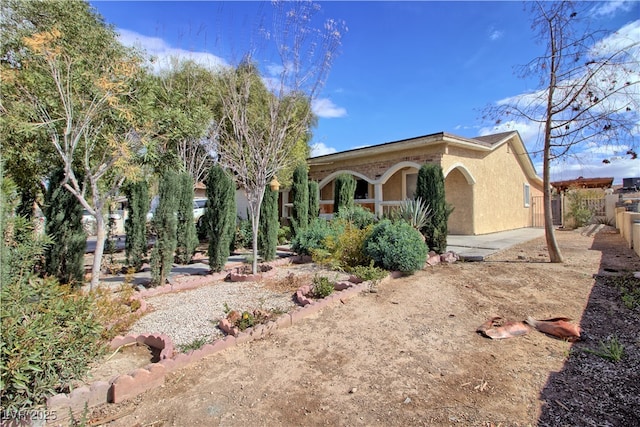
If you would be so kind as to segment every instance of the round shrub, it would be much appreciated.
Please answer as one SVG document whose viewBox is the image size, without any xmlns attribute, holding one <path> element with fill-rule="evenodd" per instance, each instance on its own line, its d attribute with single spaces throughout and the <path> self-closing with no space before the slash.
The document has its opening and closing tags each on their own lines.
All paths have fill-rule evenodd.
<svg viewBox="0 0 640 427">
<path fill-rule="evenodd" d="M 359 205 L 356 205 L 351 207 L 344 207 L 337 213 L 334 216 L 335 219 L 342 219 L 347 221 L 359 229 L 363 229 L 372 224 L 376 223 L 376 217 L 374 213 L 367 209 Z"/>
<path fill-rule="evenodd" d="M 423 267 L 427 256 L 427 247 L 424 242 L 420 233 L 404 221 L 392 222 L 389 220 L 383 220 L 374 227 L 371 233 L 366 239 L 364 243 L 364 252 L 373 259 L 376 264 L 388 270 L 398 270 L 404 273 L 410 274 Z"/>
<path fill-rule="evenodd" d="M 291 249 L 299 255 L 311 255 L 313 249 L 325 249 L 323 241 L 324 242 L 327 237 L 339 235 L 342 230 L 339 230 L 334 227 L 327 221 L 318 217 L 310 223 L 308 227 L 293 237 L 291 244 Z"/>
</svg>

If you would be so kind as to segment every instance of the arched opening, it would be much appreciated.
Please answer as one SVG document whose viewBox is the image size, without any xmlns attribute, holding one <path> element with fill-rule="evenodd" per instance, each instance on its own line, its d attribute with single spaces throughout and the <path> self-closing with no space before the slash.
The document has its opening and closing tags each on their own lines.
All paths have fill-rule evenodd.
<svg viewBox="0 0 640 427">
<path fill-rule="evenodd" d="M 475 234 L 474 225 L 474 217 L 473 182 L 469 182 L 470 175 L 461 169 L 461 167 L 455 167 L 448 172 L 445 179 L 445 188 L 446 200 L 454 209 L 449 218 L 448 223 L 448 232 L 451 234 Z"/>
</svg>

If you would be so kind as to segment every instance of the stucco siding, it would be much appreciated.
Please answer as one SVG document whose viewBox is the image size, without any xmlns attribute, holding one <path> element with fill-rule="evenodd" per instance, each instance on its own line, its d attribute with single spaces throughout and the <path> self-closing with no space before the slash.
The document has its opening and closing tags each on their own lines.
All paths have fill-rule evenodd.
<svg viewBox="0 0 640 427">
<path fill-rule="evenodd" d="M 531 225 L 531 208 L 524 205 L 524 184 L 530 184 L 518 161 L 517 156 L 509 142 L 489 152 L 476 152 L 460 161 L 463 154 L 459 148 L 450 149 L 448 154 L 443 158 L 443 170 L 455 163 L 462 162 L 476 180 L 473 203 L 474 209 L 474 227 L 473 234 L 485 234 L 493 232 L 526 227 Z"/>
</svg>

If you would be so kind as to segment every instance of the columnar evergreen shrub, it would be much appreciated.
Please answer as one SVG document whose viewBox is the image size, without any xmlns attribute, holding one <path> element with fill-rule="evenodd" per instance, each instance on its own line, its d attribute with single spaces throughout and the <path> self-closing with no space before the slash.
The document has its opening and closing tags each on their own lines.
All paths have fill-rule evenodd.
<svg viewBox="0 0 640 427">
<path fill-rule="evenodd" d="M 163 285 L 171 271 L 176 245 L 176 241 L 177 219 L 176 214 L 178 202 L 177 198 L 178 192 L 178 175 L 172 171 L 166 171 L 159 184 L 159 201 L 153 217 L 153 226 L 157 233 L 156 241 L 151 254 L 151 263 L 152 283 L 156 285 Z"/>
<path fill-rule="evenodd" d="M 129 209 L 128 216 L 125 222 L 125 235 L 126 233 L 125 247 L 126 263 L 137 271 L 140 269 L 147 254 L 147 241 L 146 216 L 150 206 L 149 189 L 146 181 L 141 180 L 127 184 L 124 189 L 128 202 Z"/>
<path fill-rule="evenodd" d="M 307 165 L 305 164 L 301 164 L 293 171 L 293 181 L 291 190 L 292 200 L 291 222 L 292 232 L 294 236 L 300 231 L 306 228 L 309 222 L 309 191 Z"/>
<path fill-rule="evenodd" d="M 223 269 L 230 254 L 230 246 L 234 239 L 236 224 L 235 183 L 230 175 L 218 165 L 214 165 L 209 172 L 206 185 L 207 189 L 207 206 L 203 219 L 203 226 L 207 233 L 209 244 L 208 248 L 209 264 L 211 270 L 218 272 Z"/>
<path fill-rule="evenodd" d="M 426 243 L 429 248 L 437 253 L 442 253 L 446 251 L 447 241 L 447 226 L 448 218 L 452 210 L 446 203 L 444 177 L 442 169 L 439 165 L 427 163 L 423 165 L 419 171 L 417 180 L 415 197 L 420 198 L 429 205 L 431 212 L 431 217 L 427 224 L 421 231 L 425 238 Z"/>
<path fill-rule="evenodd" d="M 64 177 L 64 172 L 60 167 L 52 174 L 45 197 L 44 213 L 46 220 L 45 233 L 52 238 L 54 243 L 46 247 L 45 258 L 45 271 L 48 275 L 56 277 L 62 284 L 82 285 L 84 274 L 84 257 L 87 238 L 82 226 L 83 209 L 76 197 L 60 185 Z"/>
<path fill-rule="evenodd" d="M 354 206 L 354 202 L 356 186 L 356 182 L 352 175 L 346 174 L 341 174 L 336 177 L 334 185 L 334 213 L 338 213 L 342 208 L 350 208 Z"/>
<path fill-rule="evenodd" d="M 193 217 L 194 201 L 194 184 L 193 179 L 189 173 L 184 172 L 179 175 L 178 180 L 178 196 L 177 219 L 176 242 L 175 259 L 178 264 L 184 265 L 189 263 L 199 242 L 197 236 L 197 232 Z"/>
<path fill-rule="evenodd" d="M 264 194 L 261 208 L 261 212 L 259 225 L 258 244 L 259 253 L 264 261 L 270 261 L 275 259 L 278 241 L 279 222 L 278 213 L 278 198 L 279 192 L 271 190 L 268 185 Z"/>
<path fill-rule="evenodd" d="M 310 224 L 313 219 L 318 218 L 320 211 L 320 197 L 319 186 L 318 182 L 314 181 L 308 181 L 309 203 L 309 211 L 308 209 L 309 221 Z"/>
<path fill-rule="evenodd" d="M 410 274 L 422 268 L 426 260 L 428 250 L 419 232 L 413 228 L 405 221 L 392 222 L 388 219 L 384 219 L 374 226 L 372 231 L 365 240 L 364 245 L 364 252 L 375 261 L 376 265 L 380 266 L 388 270 L 398 270 L 404 273 Z"/>
</svg>

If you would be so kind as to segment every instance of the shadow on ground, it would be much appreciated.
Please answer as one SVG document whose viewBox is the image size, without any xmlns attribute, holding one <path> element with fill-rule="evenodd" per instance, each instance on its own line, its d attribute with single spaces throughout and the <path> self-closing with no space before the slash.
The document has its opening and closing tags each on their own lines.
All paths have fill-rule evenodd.
<svg viewBox="0 0 640 427">
<path fill-rule="evenodd" d="M 583 425 L 614 426 L 625 426 L 640 425 L 640 307 L 630 308 L 623 303 L 622 295 L 629 295 L 629 291 L 620 292 L 621 285 L 640 293 L 640 279 L 633 277 L 633 271 L 640 271 L 640 259 L 626 244 L 620 234 L 610 230 L 601 230 L 595 237 L 591 249 L 602 252 L 598 275 L 594 275 L 593 287 L 580 323 L 582 329 L 586 334 L 586 339 L 573 345 L 562 370 L 551 374 L 540 396 L 543 402 L 542 411 L 538 422 L 539 426 Z M 624 348 L 624 355 L 620 361 L 615 362 L 605 357 L 615 338 Z"/>
</svg>

